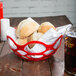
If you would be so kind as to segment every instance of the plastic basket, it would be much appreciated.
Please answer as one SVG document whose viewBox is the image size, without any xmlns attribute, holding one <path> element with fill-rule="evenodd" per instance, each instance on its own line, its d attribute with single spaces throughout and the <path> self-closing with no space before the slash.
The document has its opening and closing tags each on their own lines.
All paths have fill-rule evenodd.
<svg viewBox="0 0 76 76">
<path fill-rule="evenodd" d="M 29 42 L 24 45 L 18 45 L 13 39 L 12 37 L 11 39 L 11 37 L 7 35 L 7 37 L 8 43 L 10 39 L 14 44 L 16 47 L 16 48 L 11 47 L 11 44 L 9 43 L 10 48 L 14 51 L 13 52 L 21 58 L 26 60 L 33 61 L 38 61 L 46 59 L 50 57 L 54 54 L 55 54 L 55 53 L 60 46 L 62 41 L 63 35 L 62 35 L 52 44 L 48 45 L 42 42 L 38 41 L 33 41 Z M 32 44 L 33 43 L 40 44 L 46 47 L 46 50 L 42 51 L 44 52 L 37 53 L 33 53 L 29 52 L 24 49 L 27 45 Z M 48 50 L 54 50 L 51 52 L 47 55 L 46 56 L 45 52 L 48 52 Z M 36 56 L 34 55 L 38 56 L 42 56 L 38 58 L 34 58 L 30 56 Z M 57 48 L 54 48 L 54 47 L 57 43 Z"/>
</svg>

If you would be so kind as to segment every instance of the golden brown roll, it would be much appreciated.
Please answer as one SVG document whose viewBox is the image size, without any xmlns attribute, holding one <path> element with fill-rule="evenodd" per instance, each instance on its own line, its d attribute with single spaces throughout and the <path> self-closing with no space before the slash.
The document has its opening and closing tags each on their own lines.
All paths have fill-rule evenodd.
<svg viewBox="0 0 76 76">
<path fill-rule="evenodd" d="M 26 44 L 27 42 L 27 38 L 23 38 L 25 39 L 17 39 L 16 42 L 17 44 L 22 45 Z"/>
<path fill-rule="evenodd" d="M 50 29 L 53 28 L 55 30 L 57 29 L 53 26 L 54 25 L 49 22 L 45 22 L 41 24 L 38 30 L 38 32 L 40 32 L 44 34 L 46 32 Z"/>
<path fill-rule="evenodd" d="M 27 37 L 33 33 L 38 30 L 39 26 L 40 25 L 31 18 L 27 18 L 29 19 L 26 19 L 20 22 L 16 30 L 16 36 L 19 38 L 23 38 Z"/>
<path fill-rule="evenodd" d="M 39 40 L 39 39 L 43 34 L 39 32 L 40 33 L 35 32 L 28 38 L 28 42 L 32 41 L 36 41 Z M 31 48 L 36 44 L 30 44 L 29 47 Z"/>
</svg>

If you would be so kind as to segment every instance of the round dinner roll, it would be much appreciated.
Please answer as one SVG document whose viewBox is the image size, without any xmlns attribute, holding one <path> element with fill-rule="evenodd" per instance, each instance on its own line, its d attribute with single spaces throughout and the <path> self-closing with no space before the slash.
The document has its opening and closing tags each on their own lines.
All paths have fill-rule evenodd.
<svg viewBox="0 0 76 76">
<path fill-rule="evenodd" d="M 20 22 L 16 30 L 16 36 L 19 38 L 23 38 L 27 37 L 33 33 L 38 30 L 39 26 L 39 24 L 31 18 L 27 18 L 29 19 L 26 19 Z"/>
<path fill-rule="evenodd" d="M 38 30 L 38 32 L 40 32 L 44 34 L 46 32 L 50 29 L 53 28 L 55 31 L 56 29 L 53 24 L 52 24 L 49 22 L 43 22 L 40 26 Z"/>
<path fill-rule="evenodd" d="M 23 38 L 25 39 L 17 39 L 16 42 L 17 44 L 22 45 L 26 44 L 27 42 L 27 38 Z"/>
<path fill-rule="evenodd" d="M 39 32 L 40 33 L 35 32 L 28 38 L 28 42 L 32 41 L 36 41 L 39 40 L 39 39 L 43 34 Z M 31 44 L 30 43 L 29 48 L 31 48 L 36 44 Z"/>
</svg>

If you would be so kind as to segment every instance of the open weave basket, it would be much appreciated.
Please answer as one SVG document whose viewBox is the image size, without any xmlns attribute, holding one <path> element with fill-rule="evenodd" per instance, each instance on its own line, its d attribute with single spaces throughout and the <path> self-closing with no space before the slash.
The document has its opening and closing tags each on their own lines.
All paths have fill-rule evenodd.
<svg viewBox="0 0 76 76">
<path fill-rule="evenodd" d="M 46 59 L 50 57 L 54 54 L 55 54 L 55 53 L 59 47 L 60 47 L 63 36 L 64 35 L 60 35 L 60 37 L 56 40 L 55 41 L 53 44 L 48 45 L 40 41 L 33 41 L 29 42 L 24 45 L 18 45 L 13 38 L 7 35 L 7 39 L 10 47 L 16 55 L 17 55 L 21 58 L 25 59 L 26 60 L 33 61 L 37 61 Z M 30 44 L 32 44 L 33 43 L 40 44 L 44 46 L 45 48 L 46 46 L 46 50 L 42 51 L 44 52 L 37 53 L 33 53 L 25 50 L 25 47 Z M 16 48 L 13 48 L 11 45 L 10 41 L 14 44 Z M 49 55 L 44 54 L 50 50 L 54 50 L 52 51 L 48 54 Z M 38 58 L 31 57 L 34 56 L 42 56 Z M 55 49 L 54 47 L 57 43 L 57 47 Z"/>
</svg>

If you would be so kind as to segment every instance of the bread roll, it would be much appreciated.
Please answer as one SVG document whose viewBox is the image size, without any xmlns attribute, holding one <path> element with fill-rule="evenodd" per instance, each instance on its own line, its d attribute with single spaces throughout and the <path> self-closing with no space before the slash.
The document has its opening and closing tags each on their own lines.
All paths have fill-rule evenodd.
<svg viewBox="0 0 76 76">
<path fill-rule="evenodd" d="M 37 30 L 38 30 L 39 26 L 40 25 L 31 18 L 27 18 L 29 19 L 26 19 L 20 22 L 16 30 L 16 36 L 20 38 L 23 38 L 27 37 L 33 33 Z"/>
<path fill-rule="evenodd" d="M 16 42 L 17 44 L 22 45 L 26 44 L 27 42 L 27 38 L 23 38 L 25 39 L 17 39 Z"/>
<path fill-rule="evenodd" d="M 28 38 L 28 42 L 32 41 L 36 41 L 40 39 L 39 38 L 44 34 L 35 32 Z M 29 47 L 31 48 L 36 44 L 30 44 Z"/>
<path fill-rule="evenodd" d="M 46 32 L 50 29 L 53 28 L 55 30 L 57 29 L 53 26 L 54 25 L 49 22 L 45 22 L 41 24 L 38 30 L 38 32 L 40 32 L 44 34 Z"/>
</svg>

